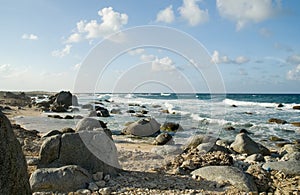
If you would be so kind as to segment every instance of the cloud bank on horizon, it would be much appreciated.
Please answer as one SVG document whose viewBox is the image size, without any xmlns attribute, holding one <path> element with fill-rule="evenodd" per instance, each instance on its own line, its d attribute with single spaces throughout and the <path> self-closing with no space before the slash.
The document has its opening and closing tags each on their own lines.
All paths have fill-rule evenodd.
<svg viewBox="0 0 300 195">
<path fill-rule="evenodd" d="M 1 81 L 0 90 L 44 90 L 57 91 L 63 89 L 72 90 L 79 69 L 86 56 L 102 39 L 109 39 L 111 34 L 118 33 L 118 39 L 112 40 L 118 42 L 131 40 L 119 32 L 125 29 L 143 25 L 161 25 L 185 32 L 201 43 L 211 56 L 211 63 L 217 64 L 222 75 L 227 92 L 299 93 L 300 75 L 300 42 L 300 28 L 298 24 L 300 17 L 300 3 L 296 0 L 220 0 L 210 1 L 206 0 L 158 1 L 145 1 L 135 0 L 130 3 L 113 1 L 101 1 L 93 0 L 89 3 L 79 2 L 62 2 L 58 0 L 37 3 L 33 1 L 23 2 L 4 0 L 1 7 L 1 23 L 5 25 L 7 32 L 2 31 L 1 42 L 0 75 Z M 119 56 L 119 60 L 112 61 L 112 68 L 107 70 L 107 83 L 113 82 L 113 79 L 118 79 L 118 75 L 125 74 L 127 70 L 138 64 L 147 64 L 145 69 L 138 73 L 142 77 L 146 77 L 146 74 L 155 74 L 162 73 L 169 77 L 175 76 L 175 72 L 185 73 L 193 81 L 193 74 L 189 72 L 187 64 L 193 64 L 192 59 L 183 59 L 180 55 L 161 48 L 152 48 L 146 47 L 131 50 Z M 197 89 L 200 92 L 207 92 L 202 82 Z M 176 74 L 177 78 L 173 81 L 180 83 L 181 76 Z M 109 91 L 110 84 L 106 86 L 102 92 Z M 200 82 L 195 77 L 195 81 Z"/>
</svg>

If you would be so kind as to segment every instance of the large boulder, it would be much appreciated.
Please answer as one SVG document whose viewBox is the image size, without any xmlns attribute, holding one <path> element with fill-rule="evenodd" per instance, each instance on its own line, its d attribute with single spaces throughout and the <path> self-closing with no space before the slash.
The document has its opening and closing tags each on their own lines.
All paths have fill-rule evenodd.
<svg viewBox="0 0 300 195">
<path fill-rule="evenodd" d="M 73 105 L 74 106 L 78 106 L 78 101 L 77 97 L 70 92 L 64 91 L 62 91 L 55 95 L 56 99 L 55 97 L 54 103 L 59 104 L 57 105 L 62 105 L 66 108 L 68 108 L 68 107 Z"/>
<path fill-rule="evenodd" d="M 183 146 L 183 150 L 187 150 L 195 148 L 197 148 L 197 146 L 203 143 L 212 143 L 210 144 L 214 145 L 217 139 L 217 138 L 211 136 L 203 135 L 196 135 L 192 136 L 188 139 L 186 144 Z"/>
<path fill-rule="evenodd" d="M 75 128 L 75 131 L 92 131 L 96 129 L 98 130 L 96 131 L 104 131 L 112 140 L 112 132 L 107 128 L 106 123 L 103 122 L 103 121 L 88 117 L 84 118 L 79 121 L 78 122 Z"/>
<path fill-rule="evenodd" d="M 289 161 L 284 161 L 272 162 L 268 162 L 263 165 L 263 168 L 266 170 L 274 170 L 281 171 L 288 175 L 300 175 L 300 164 L 298 160 L 291 160 Z"/>
<path fill-rule="evenodd" d="M 38 169 L 34 172 L 32 174 L 30 178 L 30 184 L 33 192 L 41 192 L 46 191 L 51 192 L 71 192 L 80 189 L 86 188 L 88 184 L 92 181 L 92 175 L 88 171 L 84 169 L 79 166 L 73 165 L 64 166 L 59 168 L 46 168 Z"/>
<path fill-rule="evenodd" d="M 160 130 L 160 124 L 153 118 L 145 118 L 131 124 L 124 128 L 122 131 L 123 134 L 139 136 L 150 136 L 154 134 Z"/>
<path fill-rule="evenodd" d="M 234 142 L 230 145 L 231 148 L 238 153 L 245 153 L 249 155 L 255 154 L 259 153 L 263 155 L 269 155 L 270 153 L 270 152 L 267 148 L 260 144 L 254 141 L 245 133 L 239 133 L 236 137 Z"/>
<path fill-rule="evenodd" d="M 102 128 L 101 123 L 99 120 L 92 118 L 87 117 L 82 119 L 76 124 L 75 131 L 93 131 L 91 130 Z"/>
<path fill-rule="evenodd" d="M 234 186 L 238 189 L 242 191 L 249 192 L 257 191 L 257 188 L 252 178 L 244 173 L 242 171 L 235 167 L 227 166 L 207 166 L 198 169 L 190 173 L 193 175 L 198 176 L 199 176 L 207 180 L 216 182 L 221 183 L 225 181 L 229 182 L 230 184 Z"/>
<path fill-rule="evenodd" d="M 103 131 L 97 129 L 94 131 L 82 131 L 75 133 L 68 133 L 61 135 L 54 136 L 50 138 L 46 139 L 42 145 L 40 152 L 40 163 L 37 168 L 55 167 L 59 167 L 67 165 L 77 165 L 89 171 L 90 173 L 103 172 L 106 174 L 116 174 L 120 167 L 118 160 L 117 151 L 116 147 L 114 143 L 110 137 Z"/>
<path fill-rule="evenodd" d="M 60 142 L 61 134 L 57 134 L 47 138 L 43 143 L 41 146 L 40 153 L 40 162 L 41 164 L 45 164 L 50 163 L 59 158 L 59 153 L 61 141 Z"/>
<path fill-rule="evenodd" d="M 159 135 L 155 138 L 155 140 L 153 144 L 156 145 L 163 145 L 169 142 L 170 140 L 171 142 L 172 136 L 170 134 L 166 133 L 163 133 Z"/>
<path fill-rule="evenodd" d="M 96 107 L 97 115 L 97 116 L 102 117 L 109 117 L 110 116 L 109 112 L 106 108 L 99 106 Z"/>
<path fill-rule="evenodd" d="M 29 178 L 27 172 L 27 167 L 25 159 L 19 142 L 16 138 L 12 129 L 11 123 L 5 115 L 0 111 L 0 174 L 0 194 L 22 194 L 27 195 L 31 194 L 31 191 L 29 183 Z"/>
</svg>

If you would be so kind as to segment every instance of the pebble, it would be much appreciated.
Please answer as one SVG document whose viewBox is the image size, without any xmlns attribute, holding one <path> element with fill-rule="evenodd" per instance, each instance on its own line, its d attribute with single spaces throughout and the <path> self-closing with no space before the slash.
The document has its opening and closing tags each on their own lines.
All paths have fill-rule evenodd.
<svg viewBox="0 0 300 195">
<path fill-rule="evenodd" d="M 89 182 L 88 189 L 92 191 L 96 191 L 100 189 L 99 188 L 97 184 L 93 182 L 91 182 L 90 184 Z"/>
<path fill-rule="evenodd" d="M 100 188 L 106 187 L 105 186 L 106 182 L 103 180 L 95 182 L 96 185 Z"/>
<path fill-rule="evenodd" d="M 98 181 L 103 179 L 103 172 L 98 172 L 94 174 L 93 175 L 93 179 L 94 181 Z"/>
<path fill-rule="evenodd" d="M 112 190 L 111 189 L 110 187 L 107 187 L 99 189 L 98 193 L 101 195 L 110 195 Z"/>
<path fill-rule="evenodd" d="M 91 195 L 91 191 L 87 189 L 80 189 L 76 191 L 74 194 L 77 195 Z M 73 195 L 73 193 L 71 193 L 72 195 Z"/>
<path fill-rule="evenodd" d="M 108 173 L 107 176 L 106 174 L 103 180 L 107 182 L 109 181 L 111 177 L 110 176 Z"/>
</svg>

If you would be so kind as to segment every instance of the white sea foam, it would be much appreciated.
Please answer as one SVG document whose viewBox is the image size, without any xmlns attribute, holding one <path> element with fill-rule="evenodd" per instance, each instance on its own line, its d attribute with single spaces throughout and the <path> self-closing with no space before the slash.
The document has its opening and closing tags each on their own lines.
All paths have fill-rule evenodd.
<svg viewBox="0 0 300 195">
<path fill-rule="evenodd" d="M 224 103 L 228 105 L 244 106 L 254 106 L 269 107 L 276 107 L 279 105 L 276 103 L 263 103 L 255 102 L 243 101 L 239 101 L 230 99 L 226 99 L 222 101 L 224 102 Z"/>
</svg>

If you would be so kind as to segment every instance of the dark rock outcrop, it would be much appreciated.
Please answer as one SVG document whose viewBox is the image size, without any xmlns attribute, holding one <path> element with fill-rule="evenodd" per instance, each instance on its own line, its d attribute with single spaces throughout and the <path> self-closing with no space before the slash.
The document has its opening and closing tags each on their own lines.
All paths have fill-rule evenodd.
<svg viewBox="0 0 300 195">
<path fill-rule="evenodd" d="M 74 95 L 72 95 L 72 93 L 68 91 L 69 92 L 65 91 L 62 91 L 55 95 L 56 97 L 54 102 L 58 104 L 59 105 L 64 105 L 67 109 L 70 106 L 78 106 L 78 100 L 76 96 Z"/>
<path fill-rule="evenodd" d="M 295 105 L 297 106 L 293 106 L 293 109 L 298 110 L 300 110 L 300 105 Z"/>
<path fill-rule="evenodd" d="M 31 194 L 31 191 L 28 178 L 26 161 L 22 152 L 21 146 L 19 142 L 16 138 L 13 132 L 11 124 L 7 117 L 0 111 L 0 159 L 0 194 Z"/>
</svg>

